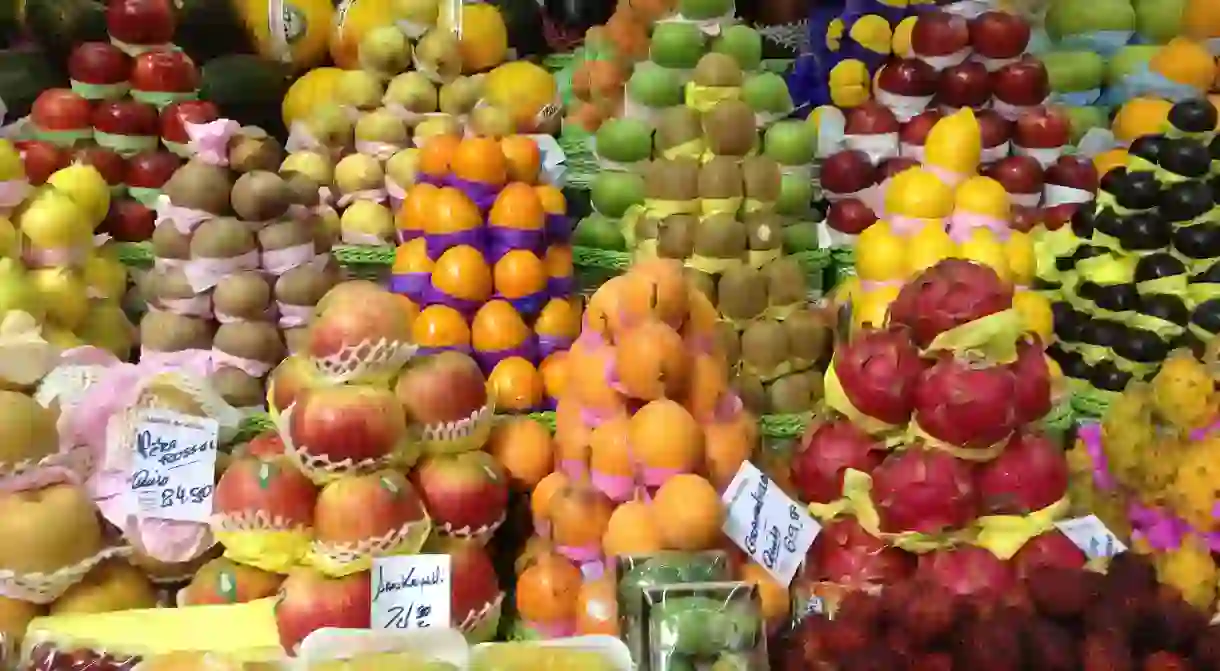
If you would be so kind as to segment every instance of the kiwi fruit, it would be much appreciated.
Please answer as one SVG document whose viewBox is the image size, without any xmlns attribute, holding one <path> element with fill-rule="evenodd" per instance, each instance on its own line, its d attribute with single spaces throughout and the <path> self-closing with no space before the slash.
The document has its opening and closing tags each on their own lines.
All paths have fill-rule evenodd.
<svg viewBox="0 0 1220 671">
<path fill-rule="evenodd" d="M 212 387 L 227 404 L 240 409 L 261 407 L 265 402 L 266 397 L 263 385 L 260 379 L 256 378 L 237 368 L 226 366 L 221 366 L 209 376 L 209 381 Z"/>
<path fill-rule="evenodd" d="M 645 242 L 658 240 L 661 228 L 661 221 L 655 217 L 649 216 L 641 216 L 636 221 L 633 228 L 634 236 L 637 244 Z"/>
<path fill-rule="evenodd" d="M 248 173 L 256 171 L 276 171 L 284 158 L 284 151 L 278 142 L 259 129 L 246 128 L 232 143 L 229 149 L 229 162 L 232 169 L 240 173 Z"/>
<path fill-rule="evenodd" d="M 731 259 L 740 258 L 746 250 L 748 245 L 747 227 L 732 214 L 717 214 L 706 218 L 698 227 L 693 241 L 694 254 L 713 259 Z"/>
<path fill-rule="evenodd" d="M 176 226 L 170 225 L 160 225 L 155 228 L 151 237 L 151 241 L 154 258 L 183 261 L 189 260 L 190 254 L 191 235 L 180 232 Z"/>
<path fill-rule="evenodd" d="M 183 269 L 166 267 L 154 270 L 146 281 L 146 285 L 150 290 L 150 294 L 154 303 L 161 303 L 165 301 L 185 300 L 193 298 L 198 294 L 191 285 Z"/>
<path fill-rule="evenodd" d="M 742 401 L 744 406 L 754 415 L 770 414 L 771 406 L 767 391 L 759 377 L 753 374 L 745 372 L 738 372 L 731 383 L 731 387 Z"/>
<path fill-rule="evenodd" d="M 736 328 L 730 322 L 717 322 L 715 329 L 715 340 L 718 350 L 724 355 L 726 364 L 731 367 L 735 366 L 739 363 L 741 354 L 741 338 Z"/>
<path fill-rule="evenodd" d="M 741 87 L 743 82 L 743 72 L 736 59 L 726 54 L 711 52 L 702 56 L 697 63 L 692 75 L 692 80 L 695 84 L 708 87 Z"/>
<path fill-rule="evenodd" d="M 282 334 L 287 350 L 290 354 L 295 354 L 301 351 L 306 347 L 309 334 L 309 330 L 307 326 L 294 328 L 284 329 Z"/>
<path fill-rule="evenodd" d="M 783 257 L 768 264 L 761 269 L 768 282 L 769 302 L 771 306 L 785 306 L 806 304 L 808 297 L 808 288 L 807 277 L 804 270 L 796 260 L 790 257 Z"/>
<path fill-rule="evenodd" d="M 254 235 L 247 225 L 236 219 L 228 217 L 222 217 L 203 222 L 195 232 L 190 241 L 190 255 L 192 259 L 227 259 L 239 257 L 257 249 Z"/>
<path fill-rule="evenodd" d="M 315 244 L 315 234 L 307 222 L 290 219 L 281 219 L 268 225 L 259 231 L 257 235 L 259 246 L 264 254 L 270 252 L 298 247 L 312 248 Z"/>
<path fill-rule="evenodd" d="M 771 212 L 756 212 L 743 216 L 743 222 L 746 228 L 748 250 L 753 251 L 766 251 L 777 250 L 782 247 L 783 239 L 782 231 L 783 227 L 783 221 L 781 217 Z M 802 273 L 800 284 L 803 291 L 804 278 Z"/>
<path fill-rule="evenodd" d="M 788 334 L 778 321 L 770 319 L 759 319 L 748 324 L 741 334 L 741 361 L 766 379 L 770 377 L 789 360 Z"/>
<path fill-rule="evenodd" d="M 276 173 L 260 170 L 256 170 L 244 174 L 236 180 L 232 188 L 230 198 L 233 211 L 244 221 L 263 222 L 282 217 L 292 202 L 292 194 L 284 180 Z"/>
<path fill-rule="evenodd" d="M 782 324 L 788 336 L 790 353 L 793 359 L 814 364 L 822 362 L 831 352 L 833 332 L 829 314 L 825 310 L 809 308 L 798 310 L 785 318 Z"/>
<path fill-rule="evenodd" d="M 222 324 L 217 330 L 213 342 L 213 349 L 244 359 L 272 364 L 282 361 L 286 354 L 283 342 L 275 325 L 265 322 L 252 321 Z"/>
<path fill-rule="evenodd" d="M 703 132 L 699 115 L 695 110 L 685 106 L 677 106 L 664 109 L 657 120 L 654 142 L 657 156 L 662 156 L 665 151 L 690 142 L 702 139 Z"/>
<path fill-rule="evenodd" d="M 714 305 L 717 303 L 716 293 L 717 295 L 716 279 L 713 275 L 693 268 L 684 268 L 684 272 L 689 283 L 697 290 L 703 293 L 706 298 Z"/>
<path fill-rule="evenodd" d="M 275 300 L 282 304 L 294 306 L 315 306 L 327 292 L 340 282 L 340 274 L 337 266 L 332 260 L 322 267 L 308 264 L 291 269 L 279 277 L 275 282 L 274 291 Z"/>
<path fill-rule="evenodd" d="M 160 311 L 150 311 L 143 316 L 140 322 L 139 335 L 141 346 L 147 350 L 161 352 L 173 352 L 198 349 L 207 350 L 212 348 L 213 340 L 213 326 L 210 320 L 188 317 Z"/>
<path fill-rule="evenodd" d="M 756 146 L 758 135 L 755 126 L 754 112 L 747 104 L 739 100 L 730 99 L 722 101 L 703 117 L 704 135 L 709 149 L 716 155 L 744 157 Z"/>
<path fill-rule="evenodd" d="M 225 322 L 238 320 L 255 321 L 266 319 L 272 302 L 272 288 L 262 272 L 245 271 L 228 275 L 220 280 L 215 287 L 212 295 L 213 305 L 218 318 Z"/>
<path fill-rule="evenodd" d="M 319 189 L 321 185 L 309 177 L 300 173 L 292 172 L 282 177 L 288 196 L 290 204 L 298 205 L 309 208 L 317 207 L 321 201 Z"/>
<path fill-rule="evenodd" d="M 768 305 L 768 288 L 766 278 L 759 270 L 746 266 L 738 266 L 727 270 L 721 275 L 717 287 L 717 304 L 721 314 L 726 318 L 735 321 L 742 321 L 752 319 L 760 315 Z"/>
<path fill-rule="evenodd" d="M 225 215 L 229 213 L 229 198 L 232 187 L 229 171 L 225 168 L 204 162 L 198 159 L 192 159 L 178 169 L 166 183 L 162 189 L 173 205 L 202 211 L 217 215 Z"/>
<path fill-rule="evenodd" d="M 699 195 L 699 182 L 700 162 L 694 159 L 685 157 L 672 159 L 660 159 L 652 161 L 646 168 L 646 198 L 671 201 L 689 201 L 697 199 Z"/>
<path fill-rule="evenodd" d="M 706 199 L 717 199 L 740 198 L 743 194 L 743 178 L 739 160 L 733 157 L 721 156 L 716 156 L 702 166 L 698 176 L 698 189 L 700 197 Z"/>
<path fill-rule="evenodd" d="M 779 199 L 782 183 L 782 172 L 780 166 L 774 159 L 764 156 L 747 156 L 742 161 L 742 167 L 744 190 L 744 196 L 749 199 L 770 204 L 775 202 Z"/>
<path fill-rule="evenodd" d="M 668 216 L 661 222 L 657 239 L 657 253 L 659 257 L 675 259 L 686 259 L 692 255 L 694 248 L 694 238 L 699 226 L 698 218 L 694 215 L 684 214 Z"/>
<path fill-rule="evenodd" d="M 779 378 L 767 386 L 766 391 L 771 413 L 778 414 L 789 414 L 807 412 L 812 409 L 813 399 L 813 389 L 811 381 L 807 375 L 800 373 L 794 373 Z"/>
</svg>

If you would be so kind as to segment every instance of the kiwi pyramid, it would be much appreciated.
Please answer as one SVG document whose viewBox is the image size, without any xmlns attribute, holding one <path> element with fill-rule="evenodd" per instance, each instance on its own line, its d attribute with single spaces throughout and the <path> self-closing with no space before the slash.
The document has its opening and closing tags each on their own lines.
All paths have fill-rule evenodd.
<svg viewBox="0 0 1220 671">
<path fill-rule="evenodd" d="M 1220 140 L 1216 140 L 1217 113 L 1207 100 L 1189 100 L 1172 107 L 1166 133 L 1138 138 L 1130 147 L 1126 166 L 1114 168 L 1102 177 L 1096 207 L 1078 210 L 1069 226 L 1054 232 L 1044 241 L 1044 255 L 1054 257 L 1054 263 L 1039 263 L 1039 278 L 1042 288 L 1055 294 L 1054 323 L 1059 342 L 1049 350 L 1068 378 L 1097 391 L 1120 393 L 1132 379 L 1146 380 L 1152 377 L 1171 350 L 1184 345 L 1198 351 L 1220 331 Z"/>
<path fill-rule="evenodd" d="M 156 264 L 144 283 L 150 309 L 140 323 L 142 356 L 187 350 L 211 350 L 217 366 L 211 383 L 224 400 L 237 408 L 261 411 L 265 404 L 265 379 L 269 372 L 297 347 L 319 299 L 340 280 L 338 268 L 330 256 L 331 240 L 318 210 L 319 186 L 301 174 L 273 172 L 283 151 L 277 146 L 268 147 L 263 160 L 251 160 L 248 138 L 238 135 L 235 122 L 222 121 L 213 123 L 227 125 L 221 151 L 200 152 L 183 165 L 165 185 L 160 219 L 152 238 Z"/>
</svg>

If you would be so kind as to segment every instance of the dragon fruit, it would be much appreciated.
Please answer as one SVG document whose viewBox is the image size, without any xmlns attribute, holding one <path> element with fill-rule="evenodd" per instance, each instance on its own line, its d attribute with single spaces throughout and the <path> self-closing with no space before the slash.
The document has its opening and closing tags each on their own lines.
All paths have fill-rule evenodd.
<svg viewBox="0 0 1220 671">
<path fill-rule="evenodd" d="M 912 330 L 914 340 L 919 347 L 927 348 L 937 336 L 944 332 L 970 322 L 1011 308 L 1014 294 L 1011 286 L 1001 280 L 994 270 L 984 265 L 966 259 L 944 259 L 932 266 L 904 285 L 889 309 L 890 323 L 904 325 Z"/>
<path fill-rule="evenodd" d="M 846 419 L 839 418 L 831 421 L 814 424 L 809 427 L 802 439 L 800 448 L 791 463 L 791 479 L 802 500 L 809 503 L 827 503 L 841 498 L 844 471 L 849 468 L 869 473 L 880 463 L 884 455 L 881 444 Z"/>
<path fill-rule="evenodd" d="M 1012 566 L 985 549 L 974 546 L 961 546 L 950 549 L 940 550 L 920 557 L 915 577 L 928 579 L 939 584 L 959 596 L 968 596 L 984 594 L 1003 595 L 1016 585 L 1016 577 Z"/>
<path fill-rule="evenodd" d="M 1017 359 L 1009 365 L 1015 379 L 1016 385 L 1015 401 L 1018 424 L 1031 423 L 1044 417 L 1051 409 L 1052 401 L 1050 369 L 1040 340 L 1035 336 L 1020 341 L 1017 346 Z"/>
<path fill-rule="evenodd" d="M 873 585 L 888 585 L 903 579 L 911 573 L 915 566 L 914 556 L 890 545 L 865 531 L 853 518 L 841 518 L 824 526 L 807 554 L 803 575 L 805 579 L 817 582 L 829 582 L 858 588 Z"/>
<path fill-rule="evenodd" d="M 1069 568 L 1081 568 L 1087 563 L 1087 557 L 1075 544 L 1056 528 L 1029 540 L 1011 560 L 1019 577 L 1026 578 L 1035 568 L 1046 566 Z"/>
<path fill-rule="evenodd" d="M 882 329 L 865 329 L 836 351 L 832 364 L 834 372 L 845 395 L 855 409 L 865 415 L 890 425 L 904 425 L 909 421 L 913 408 L 913 390 L 925 366 L 906 328 L 886 328 Z"/>
<path fill-rule="evenodd" d="M 879 515 L 882 530 L 886 532 L 903 532 L 910 531 L 931 534 L 963 527 L 975 518 L 978 506 L 977 494 L 974 488 L 973 465 L 942 451 L 925 449 L 920 444 L 904 451 L 890 455 L 873 473 L 872 499 Z"/>
<path fill-rule="evenodd" d="M 1025 515 L 1047 507 L 1064 497 L 1067 491 L 1069 471 L 1063 451 L 1042 433 L 1035 431 L 1021 431 L 1014 435 L 997 458 L 978 467 L 975 483 L 982 509 L 986 514 L 1007 515 Z"/>
<path fill-rule="evenodd" d="M 942 353 L 933 365 L 924 372 L 916 386 L 914 420 L 922 431 L 935 440 L 960 448 L 986 450 L 1007 439 L 1017 425 L 1015 398 L 1017 383 L 1010 367 L 976 362 Z"/>
</svg>

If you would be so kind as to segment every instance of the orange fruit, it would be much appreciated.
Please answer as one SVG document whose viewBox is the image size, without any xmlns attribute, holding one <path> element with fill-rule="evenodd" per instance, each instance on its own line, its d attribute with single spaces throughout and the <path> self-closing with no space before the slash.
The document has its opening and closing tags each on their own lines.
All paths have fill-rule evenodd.
<svg viewBox="0 0 1220 671">
<path fill-rule="evenodd" d="M 633 500 L 622 503 L 615 510 L 611 516 L 602 540 L 603 553 L 608 557 L 638 554 L 652 554 L 666 549 L 654 518 L 653 512 L 648 503 Z"/>
<path fill-rule="evenodd" d="M 753 416 L 742 410 L 731 420 L 704 424 L 705 444 L 705 468 L 710 482 L 720 491 L 724 491 L 729 485 L 744 461 L 748 460 L 755 452 L 758 442 L 758 431 Z"/>
<path fill-rule="evenodd" d="M 508 171 L 508 179 L 533 185 L 538 179 L 542 159 L 540 150 L 536 142 L 527 136 L 519 135 L 511 135 L 501 139 L 500 143 L 502 151 L 505 157 Z"/>
<path fill-rule="evenodd" d="M 511 182 L 501 190 L 490 210 L 487 223 L 495 227 L 523 230 L 541 230 L 545 224 L 545 213 L 537 193 L 532 187 L 522 182 Z"/>
<path fill-rule="evenodd" d="M 623 318 L 626 313 L 625 295 L 629 281 L 625 275 L 617 275 L 609 279 L 598 288 L 590 299 L 585 311 L 585 321 L 588 329 L 595 333 L 606 343 L 613 343 L 617 332 L 621 327 Z"/>
<path fill-rule="evenodd" d="M 791 605 L 790 597 L 787 587 L 781 584 L 762 566 L 752 561 L 748 561 L 740 567 L 740 580 L 757 585 L 761 603 L 762 614 L 769 625 L 775 625 L 784 622 L 789 614 Z"/>
<path fill-rule="evenodd" d="M 573 340 L 580 335 L 580 324 L 581 314 L 578 302 L 572 299 L 552 298 L 542 308 L 535 320 L 534 329 L 538 335 Z"/>
<path fill-rule="evenodd" d="M 481 252 L 470 245 L 458 245 L 448 249 L 436 260 L 432 272 L 432 284 L 438 291 L 455 298 L 476 302 L 486 301 L 492 295 L 492 278 L 491 273 Z"/>
<path fill-rule="evenodd" d="M 556 493 L 569 485 L 569 478 L 563 472 L 553 472 L 544 476 L 534 487 L 530 495 L 530 507 L 532 519 L 536 527 L 548 525 L 550 520 L 550 507 Z"/>
<path fill-rule="evenodd" d="M 611 347 L 592 345 L 586 338 L 579 338 L 568 351 L 568 390 L 577 407 L 585 411 L 608 416 L 622 411 L 625 405 L 623 396 L 609 384 L 608 374 L 614 367 L 614 351 Z"/>
<path fill-rule="evenodd" d="M 423 232 L 426 228 L 426 224 L 434 215 L 436 197 L 440 189 L 432 184 L 424 183 L 417 183 L 407 189 L 405 198 L 396 215 L 396 225 L 399 230 Z"/>
<path fill-rule="evenodd" d="M 557 492 L 552 499 L 549 512 L 550 516 L 552 538 L 558 547 L 579 548 L 600 548 L 602 538 L 615 505 L 601 492 L 587 482 L 574 482 Z"/>
<path fill-rule="evenodd" d="M 455 309 L 442 305 L 432 305 L 423 309 L 415 319 L 412 328 L 412 336 L 417 346 L 429 348 L 462 348 L 470 346 L 470 332 L 464 317 Z"/>
<path fill-rule="evenodd" d="M 521 357 L 509 357 L 500 361 L 494 368 L 487 379 L 491 387 L 496 409 L 511 412 L 527 412 L 540 406 L 544 396 L 543 381 L 540 373 L 529 361 Z"/>
<path fill-rule="evenodd" d="M 542 184 L 534 187 L 544 210 L 548 214 L 562 215 L 567 213 L 566 200 L 561 190 L 550 184 Z"/>
<path fill-rule="evenodd" d="M 538 422 L 526 417 L 516 417 L 500 420 L 491 432 L 488 443 L 488 451 L 496 458 L 509 474 L 514 483 L 527 490 L 534 487 L 553 470 L 553 443 L 551 435 L 545 426 Z"/>
<path fill-rule="evenodd" d="M 602 423 L 591 431 L 589 442 L 589 460 L 592 483 L 613 501 L 627 501 L 634 492 L 634 463 L 628 438 L 629 434 L 629 419 L 624 415 Z"/>
<path fill-rule="evenodd" d="M 702 429 L 688 411 L 675 401 L 662 399 L 649 402 L 634 414 L 631 420 L 630 441 L 635 457 L 644 467 L 644 481 L 650 486 L 658 485 L 674 474 L 692 472 L 702 464 L 704 453 L 704 437 Z"/>
<path fill-rule="evenodd" d="M 478 208 L 464 192 L 451 187 L 445 187 L 437 191 L 432 210 L 428 214 L 424 228 L 426 233 L 441 234 L 471 230 L 483 227 L 483 218 Z"/>
<path fill-rule="evenodd" d="M 518 577 L 516 588 L 516 603 L 519 614 L 526 621 L 547 624 L 559 624 L 572 622 L 575 617 L 576 604 L 582 581 L 581 570 L 559 555 L 547 553 L 537 556 L 533 563 L 522 571 Z"/>
<path fill-rule="evenodd" d="M 680 328 L 686 320 L 689 312 L 689 296 L 691 292 L 681 263 L 673 259 L 647 259 L 633 264 L 629 272 L 621 277 L 628 279 L 624 285 L 622 299 L 629 316 L 634 319 L 641 319 L 647 316 L 652 316 L 676 328 Z"/>
<path fill-rule="evenodd" d="M 395 251 L 395 255 L 392 267 L 392 273 L 397 274 L 420 273 L 431 273 L 434 266 L 433 261 L 428 257 L 424 238 L 416 238 L 398 246 Z"/>
<path fill-rule="evenodd" d="M 490 300 L 477 311 L 471 325 L 473 348 L 478 352 L 497 352 L 518 347 L 526 343 L 532 334 L 529 328 L 514 307 L 505 300 Z"/>
<path fill-rule="evenodd" d="M 1137 97 L 1129 100 L 1122 105 L 1112 121 L 1111 128 L 1117 138 L 1124 143 L 1129 143 L 1141 136 L 1163 133 L 1168 122 L 1168 113 L 1173 104 L 1163 99 L 1150 97 Z"/>
<path fill-rule="evenodd" d="M 485 137 L 469 137 L 461 140 L 453 154 L 450 164 L 453 173 L 456 177 L 471 182 L 493 186 L 506 184 L 508 167 L 505 156 L 497 140 Z"/>
<path fill-rule="evenodd" d="M 615 348 L 616 359 L 615 368 L 622 391 L 631 398 L 648 401 L 669 397 L 675 397 L 685 390 L 691 369 L 691 357 L 680 335 L 665 323 L 655 320 L 648 320 L 632 328 L 618 338 Z"/>
<path fill-rule="evenodd" d="M 557 399 L 561 396 L 566 385 L 567 377 L 567 351 L 561 350 L 553 353 L 548 356 L 540 363 L 539 370 L 543 380 L 546 397 L 552 399 Z"/>
<path fill-rule="evenodd" d="M 587 473 L 588 468 L 590 429 L 579 404 L 570 394 L 557 398 L 555 417 L 556 426 L 554 436 L 556 448 L 556 468 L 572 475 Z"/>
<path fill-rule="evenodd" d="M 709 422 L 715 416 L 724 397 L 729 391 L 729 370 L 724 359 L 720 354 L 697 351 L 692 358 L 688 375 L 687 391 L 684 400 L 684 406 L 698 422 Z"/>
<path fill-rule="evenodd" d="M 502 295 L 509 299 L 518 299 L 533 296 L 545 290 L 547 277 L 543 261 L 530 250 L 513 249 L 504 254 L 495 264 L 493 271 L 494 288 Z"/>
<path fill-rule="evenodd" d="M 1097 154 L 1093 159 L 1093 163 L 1098 175 L 1104 175 L 1115 168 L 1126 167 L 1129 157 L 1127 150 L 1120 148 L 1116 148 Z"/>
<path fill-rule="evenodd" d="M 705 478 L 691 474 L 680 474 L 670 478 L 659 488 L 651 503 L 654 519 L 667 548 L 682 551 L 695 551 L 713 548 L 722 535 L 721 528 L 724 517 L 724 508 L 718 492 Z"/>
<path fill-rule="evenodd" d="M 544 265 L 548 279 L 564 281 L 572 279 L 574 273 L 572 249 L 569 245 L 561 244 L 553 244 L 547 247 L 544 258 Z"/>
<path fill-rule="evenodd" d="M 452 170 L 452 161 L 461 142 L 459 137 L 448 135 L 437 135 L 426 139 L 420 149 L 418 170 L 421 174 L 436 178 L 446 177 Z"/>
<path fill-rule="evenodd" d="M 584 582 L 579 591 L 576 608 L 576 635 L 600 635 L 619 636 L 616 583 L 611 575 L 604 575 L 597 579 Z"/>
</svg>

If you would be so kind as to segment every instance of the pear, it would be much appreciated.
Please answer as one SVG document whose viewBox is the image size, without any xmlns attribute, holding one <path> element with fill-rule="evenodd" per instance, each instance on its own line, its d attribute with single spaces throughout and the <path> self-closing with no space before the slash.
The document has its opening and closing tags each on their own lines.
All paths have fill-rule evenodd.
<svg viewBox="0 0 1220 671">
<path fill-rule="evenodd" d="M 354 122 L 348 112 L 336 105 L 322 105 L 314 110 L 305 121 L 306 128 L 313 137 L 324 146 L 335 149 L 341 149 L 351 145 L 354 131 Z"/>
<path fill-rule="evenodd" d="M 415 60 L 418 69 L 434 81 L 441 82 L 450 81 L 460 75 L 462 67 L 459 42 L 456 36 L 448 31 L 435 29 L 430 31 L 421 38 L 415 48 Z"/>
<path fill-rule="evenodd" d="M 57 267 L 33 270 L 29 274 L 31 285 L 47 307 L 47 319 L 56 325 L 68 330 L 73 330 L 83 322 L 89 310 L 89 303 L 86 284 L 80 274 L 70 268 Z"/>
<path fill-rule="evenodd" d="M 6 314 L 11 311 L 22 311 L 31 315 L 38 321 L 42 321 L 46 313 L 46 304 L 41 301 L 41 297 L 29 280 L 28 275 L 20 261 L 8 258 L 0 258 L 0 315 Z"/>
<path fill-rule="evenodd" d="M 482 93 L 482 77 L 460 77 L 440 87 L 439 96 L 439 111 L 449 114 L 461 116 L 470 113 L 478 102 Z"/>
<path fill-rule="evenodd" d="M 499 107 L 491 105 L 482 105 L 474 108 L 470 114 L 469 126 L 475 135 L 496 138 L 501 138 L 513 134 L 517 131 L 512 115 L 507 111 Z"/>
<path fill-rule="evenodd" d="M 402 119 L 385 108 L 380 108 L 363 114 L 356 123 L 354 134 L 356 142 L 375 142 L 398 146 L 406 145 L 409 140 L 409 131 Z"/>
<path fill-rule="evenodd" d="M 434 114 L 429 116 L 417 125 L 415 129 L 415 141 L 418 146 L 422 146 L 422 141 L 435 136 L 444 135 L 460 136 L 462 131 L 460 123 L 456 117 L 446 114 Z"/>
<path fill-rule="evenodd" d="M 7 258 L 17 258 L 20 252 L 17 231 L 11 220 L 6 217 L 0 216 L 0 257 Z"/>
<path fill-rule="evenodd" d="M 47 184 L 67 195 L 89 216 L 92 227 L 98 226 L 106 217 L 110 204 L 110 188 L 103 176 L 94 166 L 83 163 L 76 163 L 56 171 L 48 177 Z"/>
<path fill-rule="evenodd" d="M 357 153 L 343 157 L 335 167 L 334 175 L 335 185 L 341 193 L 347 194 L 383 188 L 384 183 L 384 173 L 379 161 L 369 156 Z"/>
<path fill-rule="evenodd" d="M 404 72 L 411 62 L 411 46 L 406 35 L 395 25 L 378 26 L 365 34 L 358 47 L 358 59 L 362 69 L 388 77 Z"/>
<path fill-rule="evenodd" d="M 307 151 L 301 151 L 290 154 L 286 157 L 279 167 L 278 172 L 285 177 L 289 177 L 293 174 L 299 174 L 309 178 L 319 185 L 326 185 L 331 183 L 333 179 L 333 164 L 329 157 L 317 152 Z"/>
<path fill-rule="evenodd" d="M 373 109 L 380 105 L 384 92 L 384 87 L 380 78 L 371 72 L 360 70 L 348 70 L 339 75 L 336 85 L 335 97 L 339 104 L 363 110 Z"/>
<path fill-rule="evenodd" d="M 385 164 L 385 170 L 387 181 L 391 181 L 400 188 L 405 188 L 414 184 L 418 168 L 419 156 L 419 149 L 412 148 L 398 150 Z"/>
<path fill-rule="evenodd" d="M 439 14 L 439 0 L 390 0 L 391 11 L 401 29 L 412 39 L 418 39 L 425 34 L 427 30 L 436 26 Z"/>
<path fill-rule="evenodd" d="M 415 114 L 425 114 L 437 111 L 439 103 L 437 90 L 433 83 L 424 75 L 417 71 L 402 73 L 395 77 L 389 82 L 382 102 L 387 105 L 397 105 Z"/>
<path fill-rule="evenodd" d="M 385 206 L 379 203 L 367 200 L 357 200 L 344 210 L 340 220 L 341 237 L 347 244 L 378 244 L 378 241 L 385 243 L 393 239 L 396 230 L 392 212 Z"/>
<path fill-rule="evenodd" d="M 64 192 L 51 186 L 44 186 L 36 191 L 31 199 L 27 200 L 23 207 L 17 211 L 16 224 L 33 247 L 40 249 L 65 249 L 84 248 L 90 245 L 93 233 L 90 218 L 81 206 Z"/>
</svg>

